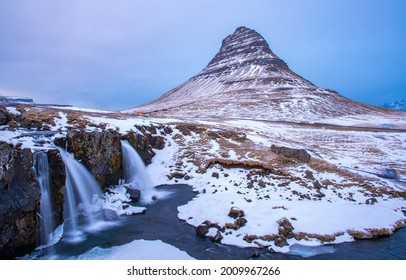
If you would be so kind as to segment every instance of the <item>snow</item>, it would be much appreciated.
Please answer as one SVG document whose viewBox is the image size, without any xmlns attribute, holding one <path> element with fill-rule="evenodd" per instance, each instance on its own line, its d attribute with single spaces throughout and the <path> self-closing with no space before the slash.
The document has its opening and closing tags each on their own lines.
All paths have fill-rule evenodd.
<svg viewBox="0 0 406 280">
<path fill-rule="evenodd" d="M 6 107 L 7 110 L 11 113 L 17 116 L 21 115 L 21 112 L 16 109 L 16 107 Z"/>
<path fill-rule="evenodd" d="M 135 240 L 124 245 L 107 248 L 96 247 L 74 258 L 76 259 L 81 260 L 194 260 L 187 253 L 179 249 L 160 240 L 144 240 Z"/>
<path fill-rule="evenodd" d="M 66 130 L 66 128 L 68 124 L 67 114 L 62 112 L 58 112 L 59 118 L 56 118 L 54 119 L 55 125 L 52 129 L 53 131 Z"/>
<path fill-rule="evenodd" d="M 131 200 L 127 190 L 124 185 L 117 185 L 104 194 L 104 200 L 102 200 L 100 205 L 101 209 L 106 209 L 111 210 L 117 213 L 117 215 L 125 215 L 140 214 L 146 211 L 146 207 L 138 207 L 128 204 Z"/>
<path fill-rule="evenodd" d="M 118 130 L 120 133 L 125 134 L 131 131 L 135 131 L 139 133 L 141 133 L 137 128 L 136 130 L 135 125 L 142 125 L 146 126 L 152 124 L 148 120 L 141 118 L 131 118 L 120 119 L 104 117 L 97 117 L 87 116 L 86 118 L 91 122 L 97 125 L 105 124 L 106 125 L 106 129 L 111 129 Z"/>
<path fill-rule="evenodd" d="M 70 106 L 49 106 L 49 108 L 51 108 L 63 110 L 82 111 L 81 112 L 99 113 L 110 114 L 115 112 L 112 111 L 101 110 L 95 109 L 85 108 Z"/>
</svg>

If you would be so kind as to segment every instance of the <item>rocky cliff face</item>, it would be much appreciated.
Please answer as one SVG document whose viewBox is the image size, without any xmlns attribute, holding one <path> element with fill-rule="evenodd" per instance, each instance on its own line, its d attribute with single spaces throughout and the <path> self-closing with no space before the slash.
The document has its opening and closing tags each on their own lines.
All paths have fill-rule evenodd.
<svg viewBox="0 0 406 280">
<path fill-rule="evenodd" d="M 244 27 L 239 27 L 230 35 L 225 38 L 219 51 L 207 66 L 199 73 L 184 83 L 152 102 L 126 111 L 131 113 L 142 112 L 156 116 L 195 117 L 251 118 L 278 121 L 301 121 L 305 122 L 316 121 L 339 116 L 375 112 L 381 109 L 346 99 L 334 91 L 317 87 L 291 70 L 285 62 L 272 52 L 264 38 L 254 30 Z"/>
<path fill-rule="evenodd" d="M 120 139 L 119 135 L 115 131 L 106 130 L 99 132 L 89 132 L 82 130 L 72 130 L 68 132 L 66 139 L 68 152 L 72 153 L 76 159 L 80 160 L 83 165 L 90 171 L 101 186 L 105 187 L 117 184 L 120 178 L 122 178 L 122 157 Z"/>
<path fill-rule="evenodd" d="M 32 250 L 37 244 L 38 223 L 37 218 L 37 214 L 39 211 L 40 191 L 33 172 L 34 158 L 33 152 L 29 149 L 23 149 L 19 146 L 15 146 L 4 142 L 0 142 L 0 258 L 7 258 L 24 254 Z M 55 209 L 54 217 L 57 224 L 62 224 L 63 206 L 63 187 L 65 183 L 65 170 L 63 162 L 59 154 L 58 150 L 49 150 L 47 153 L 50 166 L 51 195 Z"/>
<path fill-rule="evenodd" d="M 36 238 L 36 214 L 38 210 L 40 194 L 38 186 L 36 185 L 34 175 L 32 170 L 33 162 L 33 153 L 28 149 L 23 149 L 0 141 L 0 239 L 0 257 L 3 258 L 29 250 L 35 246 Z"/>
</svg>

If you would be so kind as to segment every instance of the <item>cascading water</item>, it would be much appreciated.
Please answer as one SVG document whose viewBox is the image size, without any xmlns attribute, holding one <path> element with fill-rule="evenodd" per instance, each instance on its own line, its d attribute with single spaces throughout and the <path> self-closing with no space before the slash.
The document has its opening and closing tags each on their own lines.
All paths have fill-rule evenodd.
<svg viewBox="0 0 406 280">
<path fill-rule="evenodd" d="M 35 172 L 38 183 L 40 187 L 41 196 L 40 201 L 40 214 L 39 212 L 40 220 L 40 245 L 48 245 L 51 240 L 51 234 L 55 228 L 54 213 L 51 196 L 50 172 L 49 171 L 48 157 L 46 152 L 36 152 L 35 155 Z"/>
<path fill-rule="evenodd" d="M 121 143 L 122 147 L 123 159 L 123 164 L 124 178 L 127 184 L 128 184 L 133 188 L 139 189 L 141 192 L 141 201 L 148 204 L 155 200 L 157 196 L 157 192 L 154 187 L 147 173 L 146 167 L 143 161 L 135 149 L 131 146 L 127 140 L 122 140 Z"/>
<path fill-rule="evenodd" d="M 64 191 L 65 204 L 64 205 L 64 218 L 65 222 L 64 237 L 71 241 L 81 241 L 84 232 L 90 229 L 98 222 L 97 213 L 100 209 L 97 205 L 97 200 L 102 197 L 101 191 L 100 187 L 94 178 L 84 166 L 72 157 L 63 149 L 59 149 L 61 155 L 65 165 L 66 171 L 66 179 Z"/>
</svg>

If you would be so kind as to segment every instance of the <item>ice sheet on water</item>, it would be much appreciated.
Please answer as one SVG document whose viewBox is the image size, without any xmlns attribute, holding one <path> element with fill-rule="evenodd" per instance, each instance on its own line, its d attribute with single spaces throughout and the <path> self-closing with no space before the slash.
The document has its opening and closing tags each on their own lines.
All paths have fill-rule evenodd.
<svg viewBox="0 0 406 280">
<path fill-rule="evenodd" d="M 288 254 L 297 255 L 301 256 L 305 258 L 323 254 L 331 253 L 335 253 L 335 249 L 331 246 L 307 246 L 299 244 L 295 244 L 291 246 L 290 245 Z"/>
<path fill-rule="evenodd" d="M 183 260 L 194 259 L 185 252 L 173 246 L 163 242 L 160 240 L 149 241 L 145 240 L 135 240 L 124 245 L 107 248 L 96 247 L 74 258 L 76 259 L 87 260 L 126 260 L 136 259 L 143 260 Z"/>
</svg>

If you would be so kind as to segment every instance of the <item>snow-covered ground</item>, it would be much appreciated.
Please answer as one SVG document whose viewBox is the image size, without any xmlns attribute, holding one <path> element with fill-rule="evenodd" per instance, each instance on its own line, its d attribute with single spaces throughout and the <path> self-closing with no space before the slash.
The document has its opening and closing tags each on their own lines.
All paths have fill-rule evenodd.
<svg viewBox="0 0 406 280">
<path fill-rule="evenodd" d="M 87 130 L 113 129 L 123 134 L 130 132 L 142 133 L 136 126 L 155 126 L 156 136 L 165 137 L 165 149 L 154 150 L 156 154 L 146 170 L 155 185 L 181 183 L 190 184 L 198 193 L 192 201 L 178 207 L 179 218 L 196 227 L 207 221 L 221 228 L 222 243 L 240 246 L 265 246 L 275 251 L 287 252 L 301 249 L 301 245 L 312 246 L 351 241 L 357 236 L 372 237 L 380 230 L 389 235 L 405 221 L 402 210 L 406 210 L 406 201 L 401 192 L 406 190 L 406 133 L 399 131 L 376 131 L 326 128 L 252 120 L 191 119 L 156 119 L 123 115 L 115 116 L 82 112 L 81 118 L 87 121 Z M 37 139 L 25 130 L 9 130 L 3 125 L 0 135 L 0 140 L 15 144 L 22 143 L 24 148 L 41 149 L 52 147 L 52 143 L 42 141 L 39 147 Z M 312 155 L 312 160 L 308 163 L 286 160 L 270 151 L 271 144 L 306 150 Z M 121 205 L 128 202 L 121 189 L 114 189 L 106 199 L 105 208 L 121 214 L 138 213 L 144 209 L 127 208 L 125 213 Z M 65 111 L 56 111 L 53 123 L 49 128 L 55 135 L 62 136 L 74 126 L 72 113 Z M 96 248 L 78 258 L 92 258 L 97 255 L 102 258 L 118 258 L 131 244 L 108 249 Z M 293 236 L 286 239 L 288 246 L 280 247 L 273 242 L 279 233 L 280 221 L 285 218 L 293 226 Z M 237 220 L 227 215 L 233 206 L 244 211 L 245 224 L 236 228 L 229 227 Z M 397 171 L 397 179 L 381 178 L 387 168 Z M 167 258 L 187 258 L 176 250 Z M 217 228 L 211 227 L 206 236 L 217 235 Z M 158 244 L 145 242 L 142 246 L 154 246 Z M 164 256 L 151 255 L 144 258 L 160 258 Z M 124 254 L 123 258 L 133 258 Z"/>
<path fill-rule="evenodd" d="M 175 247 L 159 240 L 150 241 L 146 240 L 135 240 L 131 242 L 123 245 L 106 248 L 96 247 L 72 259 L 85 260 L 159 260 L 194 260 L 186 252 L 182 251 Z"/>
</svg>

